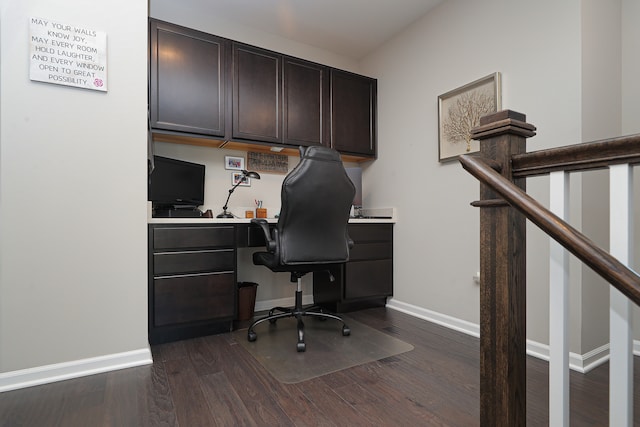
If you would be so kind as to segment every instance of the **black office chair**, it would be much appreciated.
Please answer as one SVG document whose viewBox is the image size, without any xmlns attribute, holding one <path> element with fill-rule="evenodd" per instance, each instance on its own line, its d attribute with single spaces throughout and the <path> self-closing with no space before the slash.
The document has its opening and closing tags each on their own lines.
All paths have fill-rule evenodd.
<svg viewBox="0 0 640 427">
<path fill-rule="evenodd" d="M 288 317 L 296 317 L 298 334 L 297 351 L 305 351 L 303 316 L 312 316 L 324 319 L 334 319 L 342 322 L 342 335 L 346 336 L 350 335 L 350 329 L 339 316 L 327 312 L 318 306 L 303 308 L 302 302 L 301 278 L 309 272 L 328 271 L 329 265 L 347 262 L 349 258 L 349 250 L 353 245 L 353 241 L 349 238 L 347 228 L 350 209 L 355 193 L 355 187 L 347 175 L 338 152 L 329 148 L 318 146 L 300 147 L 300 162 L 284 179 L 281 191 L 281 206 L 280 215 L 272 235 L 266 219 L 253 219 L 252 222 L 261 226 L 265 236 L 267 252 L 256 252 L 253 256 L 253 264 L 265 266 L 275 272 L 291 272 L 291 282 L 297 282 L 297 289 L 295 293 L 295 306 L 291 308 L 273 307 L 268 315 L 253 322 L 248 331 L 248 341 L 256 341 L 255 326 L 266 321 L 275 324 L 277 319 Z"/>
</svg>

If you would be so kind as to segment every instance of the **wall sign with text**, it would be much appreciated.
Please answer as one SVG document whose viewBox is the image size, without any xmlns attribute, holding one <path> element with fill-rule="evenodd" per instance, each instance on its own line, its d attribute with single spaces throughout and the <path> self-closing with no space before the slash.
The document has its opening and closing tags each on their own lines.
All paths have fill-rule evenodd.
<svg viewBox="0 0 640 427">
<path fill-rule="evenodd" d="M 107 33 L 88 28 L 61 23 L 55 20 L 37 18 L 31 17 L 30 22 L 30 80 L 103 91 L 107 92 Z"/>
</svg>

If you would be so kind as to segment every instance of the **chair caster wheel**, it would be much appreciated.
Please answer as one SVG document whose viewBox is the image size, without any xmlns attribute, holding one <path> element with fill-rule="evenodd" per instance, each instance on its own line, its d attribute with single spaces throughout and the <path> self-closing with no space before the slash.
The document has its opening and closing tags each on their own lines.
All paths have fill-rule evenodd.
<svg viewBox="0 0 640 427">
<path fill-rule="evenodd" d="M 298 342 L 297 345 L 297 351 L 300 352 L 304 352 L 306 349 L 306 344 L 303 342 Z"/>
<path fill-rule="evenodd" d="M 350 328 L 348 326 L 344 325 L 342 329 L 342 335 L 345 336 L 349 336 L 351 332 Z"/>
<path fill-rule="evenodd" d="M 247 337 L 249 342 L 253 342 L 256 341 L 257 337 L 257 334 L 253 331 L 249 331 Z"/>
</svg>

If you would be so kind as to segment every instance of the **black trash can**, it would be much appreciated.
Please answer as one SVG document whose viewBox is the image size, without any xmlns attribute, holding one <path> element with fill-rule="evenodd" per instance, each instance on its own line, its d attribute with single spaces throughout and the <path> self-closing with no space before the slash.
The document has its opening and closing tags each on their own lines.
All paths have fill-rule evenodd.
<svg viewBox="0 0 640 427">
<path fill-rule="evenodd" d="M 238 282 L 238 307 L 237 314 L 238 320 L 250 320 L 254 315 L 255 304 L 257 288 L 258 284 L 251 282 Z"/>
</svg>

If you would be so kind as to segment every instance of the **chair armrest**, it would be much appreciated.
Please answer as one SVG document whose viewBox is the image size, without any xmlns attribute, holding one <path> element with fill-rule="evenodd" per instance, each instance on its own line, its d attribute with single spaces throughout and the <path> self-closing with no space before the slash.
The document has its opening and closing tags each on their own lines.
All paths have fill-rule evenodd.
<svg viewBox="0 0 640 427">
<path fill-rule="evenodd" d="M 263 231 L 266 243 L 266 249 L 270 252 L 274 252 L 276 248 L 276 242 L 272 238 L 270 231 L 269 223 L 265 219 L 259 218 L 251 218 L 251 223 L 259 225 Z"/>
</svg>

